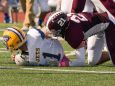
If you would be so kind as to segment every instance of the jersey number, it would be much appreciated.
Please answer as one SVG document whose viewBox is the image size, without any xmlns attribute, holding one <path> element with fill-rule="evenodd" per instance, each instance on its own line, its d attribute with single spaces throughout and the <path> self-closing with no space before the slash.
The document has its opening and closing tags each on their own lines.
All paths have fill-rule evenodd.
<svg viewBox="0 0 115 86">
<path fill-rule="evenodd" d="M 86 17 L 80 14 L 74 15 L 76 14 L 68 14 L 68 15 L 72 21 L 77 22 L 75 23 L 80 23 L 82 21 L 88 21 Z"/>
<path fill-rule="evenodd" d="M 60 54 L 56 55 L 48 53 L 43 53 L 44 58 L 49 57 L 50 58 L 54 58 L 58 60 L 59 62 L 61 55 Z"/>
</svg>

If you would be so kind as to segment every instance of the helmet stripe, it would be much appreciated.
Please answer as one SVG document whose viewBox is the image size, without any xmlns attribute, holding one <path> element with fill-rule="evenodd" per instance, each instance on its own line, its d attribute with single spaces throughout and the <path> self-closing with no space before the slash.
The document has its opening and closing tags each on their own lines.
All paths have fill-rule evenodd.
<svg viewBox="0 0 115 86">
<path fill-rule="evenodd" d="M 7 30 L 14 32 L 19 38 L 22 42 L 24 39 L 24 38 L 20 32 L 13 28 L 7 28 Z"/>
<path fill-rule="evenodd" d="M 23 39 L 25 38 L 19 30 L 13 27 L 14 29 L 18 31 Z"/>
</svg>

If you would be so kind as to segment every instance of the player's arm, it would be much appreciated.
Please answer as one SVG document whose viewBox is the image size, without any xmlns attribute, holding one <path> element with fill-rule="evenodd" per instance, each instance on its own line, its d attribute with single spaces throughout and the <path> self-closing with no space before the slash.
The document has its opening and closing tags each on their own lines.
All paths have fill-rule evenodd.
<svg viewBox="0 0 115 86">
<path fill-rule="evenodd" d="M 57 0 L 57 2 L 56 11 L 62 10 L 61 9 L 61 1 L 63 0 Z"/>
<path fill-rule="evenodd" d="M 85 6 L 84 7 L 83 12 L 93 12 L 95 7 L 94 8 L 94 4 L 90 1 L 92 0 L 86 0 Z"/>
</svg>

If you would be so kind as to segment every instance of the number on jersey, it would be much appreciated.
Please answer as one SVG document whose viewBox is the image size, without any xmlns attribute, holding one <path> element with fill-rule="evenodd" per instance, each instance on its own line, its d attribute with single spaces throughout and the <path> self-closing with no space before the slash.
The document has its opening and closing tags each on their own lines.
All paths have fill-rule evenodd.
<svg viewBox="0 0 115 86">
<path fill-rule="evenodd" d="M 72 21 L 77 22 L 75 23 L 80 23 L 82 21 L 88 21 L 86 17 L 84 15 L 78 14 L 77 15 L 72 13 L 68 14 L 68 15 Z"/>
</svg>

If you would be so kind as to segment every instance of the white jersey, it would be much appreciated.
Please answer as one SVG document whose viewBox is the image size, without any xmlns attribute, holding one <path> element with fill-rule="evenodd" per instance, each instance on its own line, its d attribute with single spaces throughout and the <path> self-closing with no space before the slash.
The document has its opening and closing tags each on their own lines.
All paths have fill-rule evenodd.
<svg viewBox="0 0 115 86">
<path fill-rule="evenodd" d="M 35 28 L 31 29 L 30 29 L 27 34 L 27 46 L 29 54 L 29 59 L 28 59 L 30 63 L 33 62 L 37 63 L 41 65 L 54 65 L 58 64 L 59 61 L 63 58 L 64 54 L 63 48 L 62 47 L 59 41 L 55 39 L 45 39 L 44 36 L 43 32 L 39 29 L 33 29 Z"/>
</svg>

